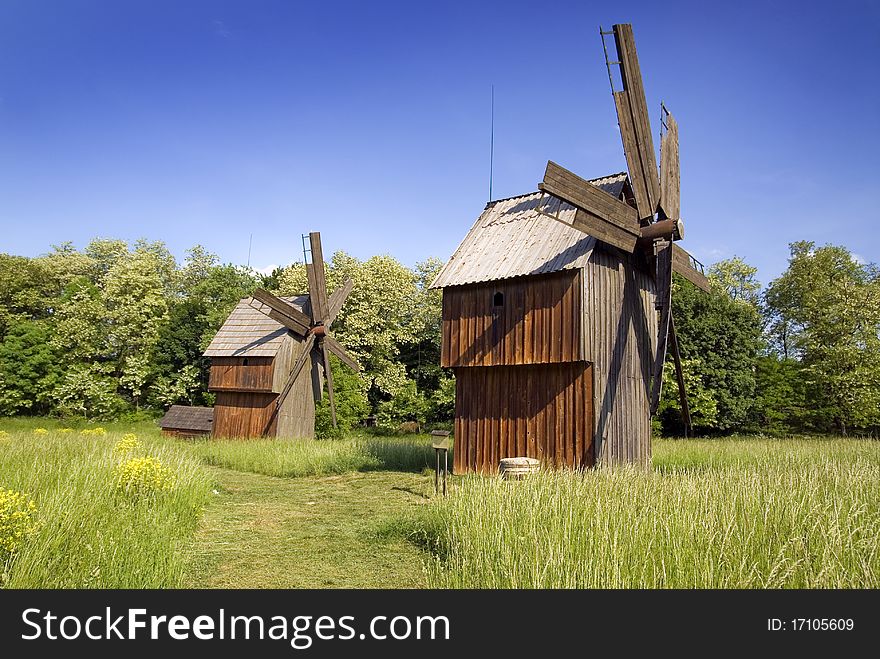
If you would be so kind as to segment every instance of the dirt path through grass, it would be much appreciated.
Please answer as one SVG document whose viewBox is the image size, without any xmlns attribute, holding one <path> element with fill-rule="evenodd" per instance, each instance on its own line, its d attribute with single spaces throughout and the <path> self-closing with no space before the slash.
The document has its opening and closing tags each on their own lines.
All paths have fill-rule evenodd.
<svg viewBox="0 0 880 659">
<path fill-rule="evenodd" d="M 378 471 L 325 477 L 280 478 L 216 468 L 212 470 L 220 491 L 206 510 L 190 551 L 190 565 L 185 586 L 197 588 L 400 588 L 424 586 L 423 555 L 416 547 L 399 538 L 385 539 L 376 534 L 376 529 L 385 521 L 399 517 L 427 502 L 433 488 L 432 480 L 422 474 Z"/>
</svg>

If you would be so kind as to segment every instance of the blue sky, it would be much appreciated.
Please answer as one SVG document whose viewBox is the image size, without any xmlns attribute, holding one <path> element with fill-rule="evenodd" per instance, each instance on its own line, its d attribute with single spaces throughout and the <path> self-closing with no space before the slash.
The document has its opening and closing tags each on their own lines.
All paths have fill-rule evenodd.
<svg viewBox="0 0 880 659">
<path fill-rule="evenodd" d="M 251 265 L 260 268 L 301 258 L 300 233 L 320 229 L 326 253 L 341 248 L 361 258 L 388 252 L 410 265 L 431 255 L 447 259 L 483 208 L 488 196 L 490 85 L 495 85 L 494 198 L 534 191 L 549 158 L 588 178 L 626 169 L 597 26 L 633 22 L 655 134 L 661 99 L 678 118 L 681 135 L 682 214 L 688 230 L 683 246 L 706 264 L 738 254 L 757 267 L 763 284 L 785 269 L 789 241 L 804 239 L 845 245 L 866 261 L 880 262 L 878 179 L 880 171 L 880 2 L 844 0 L 831 9 L 804 2 L 650 2 L 621 4 L 584 2 L 218 2 L 3 0 L 0 17 L 0 251 L 34 256 L 67 239 L 82 247 L 93 236 L 162 239 L 178 257 L 198 242 L 229 262 L 245 264 L 253 233 Z"/>
</svg>

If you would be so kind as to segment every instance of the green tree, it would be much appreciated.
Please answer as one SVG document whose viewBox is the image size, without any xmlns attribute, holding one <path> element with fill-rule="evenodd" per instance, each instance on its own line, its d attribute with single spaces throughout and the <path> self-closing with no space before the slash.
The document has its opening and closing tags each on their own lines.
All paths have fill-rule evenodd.
<svg viewBox="0 0 880 659">
<path fill-rule="evenodd" d="M 760 303 L 760 296 L 761 286 L 756 277 L 757 273 L 757 268 L 748 265 L 740 258 L 735 256 L 731 259 L 720 261 L 710 267 L 709 272 L 710 284 L 715 288 L 724 292 L 732 301 L 745 303 L 757 308 Z"/>
<path fill-rule="evenodd" d="M 682 359 L 682 371 L 691 423 L 696 432 L 707 431 L 717 427 L 718 405 L 712 391 L 706 388 L 703 377 L 702 364 L 699 359 Z M 673 362 L 669 360 L 664 363 L 663 380 L 660 403 L 653 424 L 654 432 L 663 430 L 669 435 L 680 436 L 684 434 L 684 425 L 682 417 L 678 383 Z"/>
<path fill-rule="evenodd" d="M 869 428 L 880 424 L 880 272 L 875 265 L 858 263 L 846 248 L 829 245 L 817 248 L 814 243 L 803 241 L 790 244 L 791 253 L 787 270 L 767 288 L 766 302 L 770 318 L 769 330 L 778 353 L 797 359 L 805 386 L 810 419 L 814 427 L 846 434 L 850 428 Z"/>
<path fill-rule="evenodd" d="M 808 426 L 807 395 L 807 387 L 797 360 L 783 357 L 777 353 L 771 352 L 758 358 L 756 372 L 756 397 L 753 409 L 754 421 L 754 429 L 772 434 L 781 434 L 805 430 Z"/>
<path fill-rule="evenodd" d="M 51 410 L 51 394 L 60 374 L 57 355 L 50 345 L 50 328 L 47 321 L 17 320 L 8 330 L 0 345 L 0 415 L 29 414 L 45 414 Z"/>
<path fill-rule="evenodd" d="M 740 295 L 732 297 L 726 275 L 729 271 L 743 272 L 743 264 L 738 259 L 733 262 L 717 264 L 709 274 L 712 290 L 706 294 L 675 274 L 673 285 L 673 312 L 683 360 L 697 360 L 703 385 L 711 394 L 717 404 L 717 417 L 701 430 L 727 432 L 742 428 L 749 422 L 755 394 L 755 366 L 761 347 L 762 320 L 758 309 L 754 302 Z M 737 281 L 735 290 L 743 290 L 741 281 L 745 281 L 745 290 L 751 290 L 750 277 Z"/>
<path fill-rule="evenodd" d="M 346 366 L 343 366 L 335 356 L 331 354 L 330 361 L 334 384 L 334 399 L 337 421 L 337 427 L 333 428 L 328 395 L 325 389 L 322 399 L 316 406 L 315 434 L 318 439 L 339 439 L 347 435 L 369 412 L 369 403 L 367 398 L 366 383 L 353 371 Z"/>
<path fill-rule="evenodd" d="M 363 262 L 341 251 L 335 253 L 327 267 L 328 291 L 333 291 L 349 277 L 353 282 L 353 289 L 332 327 L 333 334 L 363 367 L 363 376 L 369 384 L 370 400 L 373 405 L 388 399 L 407 385 L 407 370 L 401 359 L 401 347 L 413 343 L 418 339 L 413 327 L 419 293 L 416 274 L 389 256 L 375 256 Z M 304 264 L 295 264 L 285 269 L 279 278 L 281 295 L 301 295 L 308 291 Z"/>
</svg>

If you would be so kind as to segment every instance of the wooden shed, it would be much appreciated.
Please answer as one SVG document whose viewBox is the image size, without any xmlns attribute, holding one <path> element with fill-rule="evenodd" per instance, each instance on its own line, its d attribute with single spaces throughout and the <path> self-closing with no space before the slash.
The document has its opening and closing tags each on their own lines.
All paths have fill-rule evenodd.
<svg viewBox="0 0 880 659">
<path fill-rule="evenodd" d="M 453 369 L 456 383 L 454 468 L 458 473 L 495 471 L 502 457 L 529 456 L 555 466 L 589 467 L 597 463 L 635 463 L 647 465 L 650 458 L 650 396 L 652 356 L 656 345 L 655 285 L 646 262 L 637 254 L 629 254 L 571 226 L 578 209 L 559 199 L 537 192 L 489 203 L 431 287 L 443 289 L 442 366 Z M 622 201 L 633 195 L 625 172 L 589 182 Z"/>
<path fill-rule="evenodd" d="M 320 398 L 323 382 L 315 364 L 310 377 L 299 377 L 278 407 L 277 403 L 293 367 L 302 352 L 304 340 L 268 316 L 269 308 L 261 310 L 259 302 L 247 297 L 239 302 L 203 354 L 212 359 L 208 389 L 217 395 L 214 410 L 214 437 L 242 438 L 268 436 L 309 438 L 314 436 L 315 397 Z M 280 298 L 301 311 L 309 304 L 307 295 L 295 298 Z"/>
<path fill-rule="evenodd" d="M 214 408 L 177 405 L 172 405 L 158 423 L 162 430 L 162 434 L 167 436 L 188 437 L 204 436 L 212 433 Z"/>
</svg>

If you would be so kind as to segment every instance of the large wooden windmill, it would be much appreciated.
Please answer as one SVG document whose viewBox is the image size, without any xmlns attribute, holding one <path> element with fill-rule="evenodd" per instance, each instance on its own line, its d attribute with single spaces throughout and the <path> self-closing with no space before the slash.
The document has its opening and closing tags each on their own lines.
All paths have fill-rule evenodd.
<svg viewBox="0 0 880 659">
<path fill-rule="evenodd" d="M 252 296 L 241 300 L 224 323 L 204 354 L 212 359 L 209 390 L 217 394 L 214 410 L 213 435 L 220 437 L 314 437 L 315 402 L 320 401 L 326 379 L 332 422 L 336 425 L 335 399 L 328 354 L 333 353 L 350 368 L 359 370 L 359 365 L 330 334 L 330 328 L 352 289 L 350 279 L 328 297 L 320 233 L 309 233 L 311 262 L 306 264 L 309 295 L 292 298 L 281 298 L 259 288 Z"/>
<path fill-rule="evenodd" d="M 671 309 L 672 273 L 677 272 L 702 289 L 709 289 L 701 265 L 675 243 L 685 235 L 679 207 L 678 127 L 673 117 L 664 108 L 660 175 L 657 168 L 642 80 L 630 25 L 614 25 L 613 33 L 619 58 L 606 66 L 619 66 L 623 90 L 612 90 L 629 172 L 587 180 L 549 161 L 538 192 L 490 202 L 432 285 L 443 289 L 442 365 L 454 369 L 456 380 L 455 468 L 458 472 L 495 470 L 501 457 L 532 456 L 550 464 L 583 467 L 595 464 L 650 463 L 650 419 L 659 403 L 667 344 L 672 348 L 686 426 L 689 420 Z"/>
</svg>

